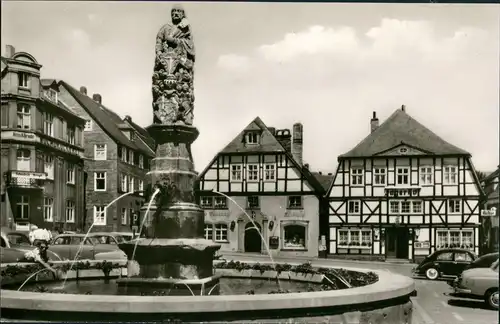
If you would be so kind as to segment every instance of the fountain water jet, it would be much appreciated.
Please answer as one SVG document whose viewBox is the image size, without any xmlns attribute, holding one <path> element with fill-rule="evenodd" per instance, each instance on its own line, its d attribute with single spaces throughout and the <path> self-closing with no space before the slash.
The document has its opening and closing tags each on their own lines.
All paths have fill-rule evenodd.
<svg viewBox="0 0 500 324">
<path fill-rule="evenodd" d="M 34 277 L 38 274 L 43 271 L 51 271 L 50 269 L 44 268 L 42 269 L 41 269 L 30 275 L 20 286 L 17 290 L 20 291 L 29 280 Z"/>
<path fill-rule="evenodd" d="M 148 219 L 149 213 L 152 203 L 154 200 L 156 196 L 160 191 L 158 188 L 153 194 L 151 198 L 144 216 L 139 229 L 138 235 L 139 239 L 141 236 L 142 230 L 146 220 Z M 131 257 L 132 262 L 134 259 L 138 241 L 137 240 Z"/>
</svg>

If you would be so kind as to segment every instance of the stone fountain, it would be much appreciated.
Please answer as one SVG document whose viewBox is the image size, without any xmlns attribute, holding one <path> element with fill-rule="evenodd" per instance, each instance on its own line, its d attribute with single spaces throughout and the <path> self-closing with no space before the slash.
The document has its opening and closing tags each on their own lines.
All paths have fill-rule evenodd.
<svg viewBox="0 0 500 324">
<path fill-rule="evenodd" d="M 158 190 L 154 203 L 149 211 L 145 206 L 141 210 L 141 219 L 145 220 L 145 228 L 146 238 L 120 244 L 120 248 L 127 254 L 129 262 L 129 277 L 118 280 L 118 285 L 128 291 L 138 289 L 168 290 L 170 295 L 176 294 L 180 295 L 205 294 L 217 284 L 219 279 L 213 273 L 213 261 L 215 253 L 221 246 L 204 238 L 204 212 L 195 202 L 193 191 L 196 177 L 191 149 L 191 145 L 197 138 L 200 132 L 193 126 L 194 90 L 194 72 L 195 52 L 192 31 L 184 10 L 176 5 L 171 11 L 171 22 L 162 27 L 156 36 L 156 55 L 152 80 L 153 110 L 153 124 L 146 129 L 156 142 L 156 156 L 151 163 L 151 170 L 147 176 L 147 196 Z"/>
</svg>

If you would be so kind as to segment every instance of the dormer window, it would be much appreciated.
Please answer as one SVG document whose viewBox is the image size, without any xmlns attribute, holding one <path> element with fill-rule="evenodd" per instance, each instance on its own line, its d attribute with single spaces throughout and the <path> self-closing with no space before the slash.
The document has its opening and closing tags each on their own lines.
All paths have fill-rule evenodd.
<svg viewBox="0 0 500 324">
<path fill-rule="evenodd" d="M 399 152 L 404 154 L 405 153 L 409 152 L 408 151 L 408 149 L 404 147 L 403 147 L 399 149 Z"/>
<path fill-rule="evenodd" d="M 19 87 L 25 88 L 29 88 L 29 79 L 30 77 L 28 73 L 20 72 L 19 71 L 18 77 L 19 83 Z"/>
<path fill-rule="evenodd" d="M 259 142 L 259 133 L 255 132 L 248 132 L 246 135 L 246 144 L 258 144 Z"/>
<path fill-rule="evenodd" d="M 46 98 L 55 103 L 57 103 L 58 98 L 57 97 L 57 91 L 56 91 L 53 89 L 47 89 L 43 91 Z"/>
</svg>

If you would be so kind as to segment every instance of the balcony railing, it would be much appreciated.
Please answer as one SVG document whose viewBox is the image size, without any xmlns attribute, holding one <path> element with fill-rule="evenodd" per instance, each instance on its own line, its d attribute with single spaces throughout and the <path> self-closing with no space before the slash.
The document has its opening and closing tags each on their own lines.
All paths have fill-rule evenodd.
<svg viewBox="0 0 500 324">
<path fill-rule="evenodd" d="M 41 172 L 21 171 L 12 170 L 5 173 L 6 183 L 7 186 L 29 188 L 40 188 L 43 186 L 44 182 L 47 177 L 46 173 Z"/>
</svg>

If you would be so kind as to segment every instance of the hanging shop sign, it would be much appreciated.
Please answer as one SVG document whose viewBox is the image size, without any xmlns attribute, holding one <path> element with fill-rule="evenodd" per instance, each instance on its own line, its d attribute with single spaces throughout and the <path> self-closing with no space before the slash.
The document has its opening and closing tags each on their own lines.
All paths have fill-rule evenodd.
<svg viewBox="0 0 500 324">
<path fill-rule="evenodd" d="M 50 147 L 64 152 L 82 157 L 83 157 L 83 152 L 80 151 L 68 146 L 64 145 L 60 143 L 45 139 L 41 139 L 41 143 Z"/>
<path fill-rule="evenodd" d="M 41 180 L 45 180 L 47 178 L 47 174 L 45 173 L 38 172 L 24 171 L 11 171 L 11 176 L 14 178 L 21 178 L 19 177 L 25 178 Z"/>
</svg>

